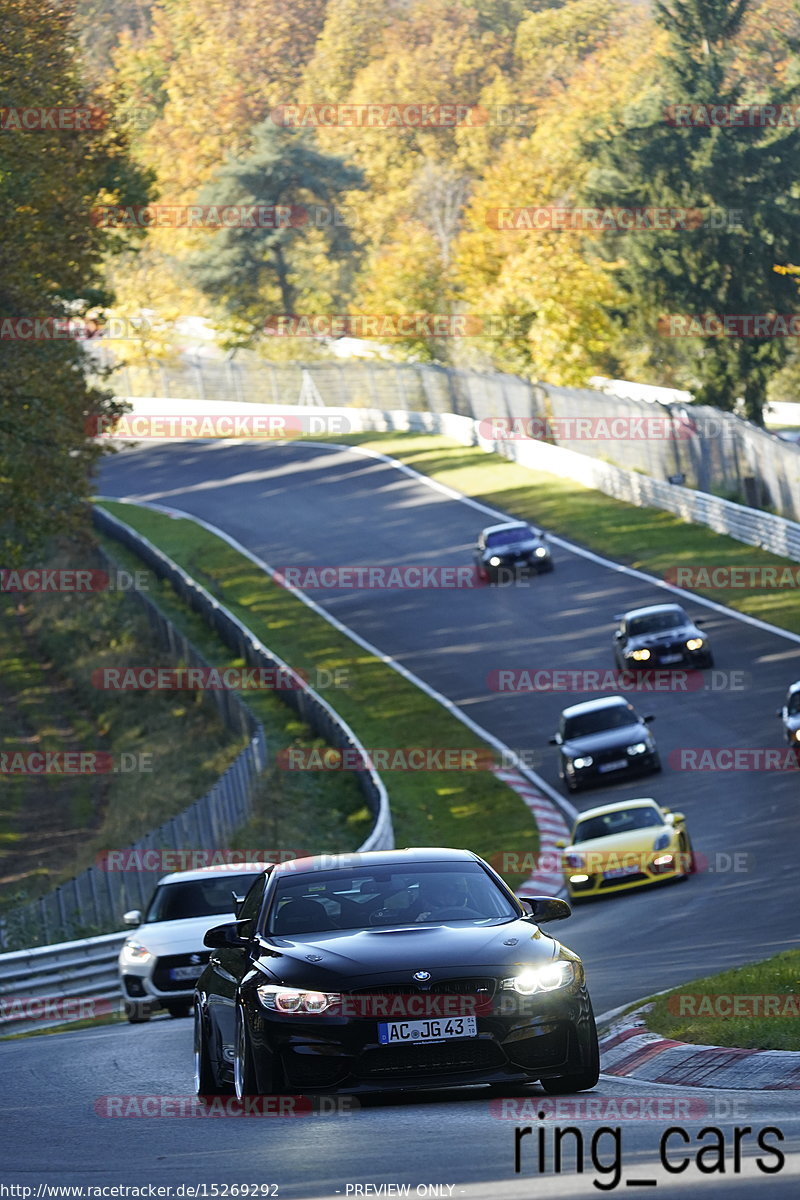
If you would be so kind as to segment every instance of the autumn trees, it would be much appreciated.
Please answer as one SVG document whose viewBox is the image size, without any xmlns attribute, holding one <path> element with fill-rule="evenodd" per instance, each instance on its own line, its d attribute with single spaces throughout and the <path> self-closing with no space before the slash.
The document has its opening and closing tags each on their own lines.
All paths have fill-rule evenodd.
<svg viewBox="0 0 800 1200">
<path fill-rule="evenodd" d="M 113 116 L 83 84 L 76 66 L 69 5 L 53 0 L 7 0 L 4 6 L 0 59 L 0 106 L 4 126 L 0 138 L 0 394 L 0 557 L 5 567 L 17 564 L 53 535 L 75 529 L 85 521 L 91 469 L 100 451 L 87 436 L 87 415 L 115 411 L 108 394 L 88 385 L 83 369 L 86 361 L 80 338 L 88 315 L 102 315 L 110 301 L 102 269 L 108 234 L 92 222 L 92 207 L 100 201 L 143 202 L 147 197 L 146 177 L 131 165 Z"/>
</svg>

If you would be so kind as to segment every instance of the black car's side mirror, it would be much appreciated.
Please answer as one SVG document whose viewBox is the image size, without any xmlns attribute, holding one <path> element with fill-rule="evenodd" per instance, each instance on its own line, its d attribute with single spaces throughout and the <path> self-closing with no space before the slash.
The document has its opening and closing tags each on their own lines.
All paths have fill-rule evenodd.
<svg viewBox="0 0 800 1200">
<path fill-rule="evenodd" d="M 242 936 L 239 927 L 247 922 L 237 921 L 213 927 L 207 931 L 203 939 L 204 945 L 212 949 L 221 948 L 242 948 L 250 944 L 250 939 Z"/>
<path fill-rule="evenodd" d="M 530 916 L 537 924 L 569 918 L 572 914 L 572 910 L 569 904 L 564 900 L 552 897 L 526 897 L 519 900 L 523 907 L 528 907 Z"/>
<path fill-rule="evenodd" d="M 704 618 L 697 618 L 699 619 L 695 619 L 693 623 L 697 626 L 701 627 L 706 623 Z"/>
<path fill-rule="evenodd" d="M 655 716 L 652 714 L 647 714 L 642 719 L 643 723 L 647 724 L 651 723 L 655 720 Z"/>
<path fill-rule="evenodd" d="M 614 634 L 615 639 L 620 640 L 623 636 L 623 631 L 619 629 L 617 629 Z"/>
<path fill-rule="evenodd" d="M 548 744 L 553 745 L 559 745 L 563 742 L 560 734 L 556 734 L 548 740 Z"/>
</svg>

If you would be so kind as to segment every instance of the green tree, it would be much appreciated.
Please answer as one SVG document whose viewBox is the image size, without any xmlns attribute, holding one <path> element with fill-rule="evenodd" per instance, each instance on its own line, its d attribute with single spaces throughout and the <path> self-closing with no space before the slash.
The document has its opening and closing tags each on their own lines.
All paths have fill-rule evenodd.
<svg viewBox="0 0 800 1200">
<path fill-rule="evenodd" d="M 93 313 L 101 318 L 110 298 L 103 284 L 104 256 L 111 240 L 107 231 L 91 222 L 91 209 L 98 203 L 140 203 L 148 198 L 145 177 L 131 166 L 122 137 L 115 129 L 113 114 L 99 115 L 89 128 L 24 130 L 6 128 L 0 139 L 0 336 L 5 344 L 0 363 L 0 560 L 4 566 L 33 560 L 49 538 L 85 526 L 92 470 L 103 449 L 86 433 L 89 413 L 110 415 L 120 409 L 103 390 L 90 386 L 84 373 L 88 359 L 80 341 L 62 335 L 81 326 L 63 324 Z M 74 109 L 91 103 L 77 71 L 71 5 L 57 0 L 6 0 L 0 60 L 0 109 Z M 37 328 L 28 322 L 50 322 Z"/>
<path fill-rule="evenodd" d="M 209 235 L 206 246 L 194 253 L 187 263 L 192 280 L 242 327 L 251 341 L 263 329 L 265 318 L 279 304 L 281 312 L 293 314 L 301 302 L 308 312 L 343 303 L 357 249 L 354 233 L 356 210 L 352 205 L 345 208 L 342 200 L 362 183 L 361 173 L 338 158 L 316 149 L 306 134 L 282 129 L 267 121 L 253 131 L 254 148 L 248 156 L 230 160 L 200 193 L 199 202 L 210 205 L 279 206 L 291 212 L 288 222 L 277 216 L 271 227 L 267 218 L 252 227 L 228 227 Z"/>
<path fill-rule="evenodd" d="M 669 315 L 753 315 L 791 312 L 792 284 L 773 267 L 790 262 L 800 236 L 800 210 L 795 165 L 800 147 L 800 131 L 790 125 L 771 128 L 671 123 L 665 117 L 671 106 L 737 106 L 750 101 L 746 84 L 729 69 L 736 49 L 733 39 L 741 26 L 749 0 L 675 0 L 656 6 L 656 20 L 671 39 L 648 103 L 626 117 L 622 127 L 585 144 L 585 153 L 597 161 L 587 186 L 587 198 L 607 205 L 698 210 L 692 227 L 631 233 L 614 242 L 613 253 L 625 260 L 618 277 L 627 297 L 624 307 L 630 326 L 650 344 L 654 362 L 660 353 L 659 319 Z M 709 335 L 685 343 L 684 385 L 691 387 L 699 401 L 730 411 L 741 396 L 747 417 L 761 424 L 767 383 L 787 355 L 787 339 Z M 797 103 L 798 87 L 795 82 L 771 88 L 766 103 Z"/>
</svg>

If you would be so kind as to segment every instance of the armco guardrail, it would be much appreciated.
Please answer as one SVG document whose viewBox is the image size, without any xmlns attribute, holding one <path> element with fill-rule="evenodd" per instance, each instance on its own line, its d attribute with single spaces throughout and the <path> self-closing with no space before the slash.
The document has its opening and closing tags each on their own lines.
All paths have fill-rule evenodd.
<svg viewBox="0 0 800 1200">
<path fill-rule="evenodd" d="M 670 403 L 640 388 L 636 399 L 630 381 L 619 381 L 620 394 L 610 394 L 618 381 L 607 381 L 601 390 L 561 387 L 495 371 L 446 367 L 429 363 L 324 360 L 277 364 L 250 356 L 222 361 L 184 356 L 171 363 L 121 367 L 114 376 L 119 395 L 181 397 L 215 402 L 244 401 L 459 414 L 476 420 L 554 418 L 554 444 L 665 481 L 681 473 L 689 487 L 735 497 L 757 507 L 770 508 L 791 520 L 800 520 L 800 450 L 734 414 L 696 404 Z M 608 422 L 621 419 L 632 424 L 661 416 L 678 431 L 676 436 L 625 436 L 592 440 L 574 435 L 574 422 L 587 416 Z M 102 362 L 109 363 L 108 348 L 98 347 Z"/>
<path fill-rule="evenodd" d="M 201 416 L 213 414 L 246 415 L 260 412 L 266 415 L 307 416 L 318 432 L 363 431 L 415 431 L 441 433 L 467 445 L 474 445 L 498 453 L 522 466 L 568 478 L 636 506 L 650 506 L 675 513 L 687 522 L 701 524 L 738 540 L 800 562 L 800 525 L 791 520 L 616 466 L 586 454 L 530 438 L 497 441 L 483 435 L 486 426 L 479 420 L 450 412 L 428 412 L 358 408 L 261 404 L 247 401 L 232 402 L 154 397 L 131 397 L 135 415 L 186 414 Z M 788 447 L 793 454 L 800 454 L 795 448 Z"/>
<path fill-rule="evenodd" d="M 33 948 L 0 955 L 0 1035 L 51 1028 L 69 1021 L 90 1018 L 122 1005 L 116 967 L 120 947 L 129 931 L 42 947 Z"/>
</svg>

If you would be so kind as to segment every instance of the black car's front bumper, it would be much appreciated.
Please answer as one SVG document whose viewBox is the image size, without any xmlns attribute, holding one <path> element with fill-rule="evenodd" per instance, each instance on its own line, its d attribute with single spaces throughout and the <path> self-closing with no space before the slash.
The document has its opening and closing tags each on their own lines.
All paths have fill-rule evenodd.
<svg viewBox="0 0 800 1200">
<path fill-rule="evenodd" d="M 660 769 L 660 762 L 657 750 L 653 750 L 631 756 L 624 751 L 607 753 L 601 758 L 598 754 L 592 755 L 593 761 L 591 766 L 580 768 L 572 767 L 572 759 L 564 758 L 562 762 L 562 776 L 573 791 L 588 786 L 598 786 L 604 783 L 613 781 L 623 776 L 636 776 L 652 773 Z M 613 763 L 621 764 L 610 769 Z M 575 757 L 589 757 L 586 755 Z"/>
<path fill-rule="evenodd" d="M 483 560 L 481 564 L 483 570 L 489 579 L 495 582 L 502 582 L 511 581 L 520 575 L 533 573 L 537 574 L 549 572 L 554 568 L 551 555 L 543 556 L 537 557 L 533 555 L 521 557 L 514 557 L 502 558 L 500 564 L 492 564 L 487 560 Z"/>
<path fill-rule="evenodd" d="M 282 1016 L 265 1010 L 252 993 L 248 998 L 246 1008 L 255 1072 L 265 1092 L 271 1089 L 276 1067 L 288 1090 L 380 1091 L 397 1087 L 420 1089 L 463 1084 L 525 1082 L 546 1077 L 580 1073 L 589 1069 L 596 1031 L 586 988 L 577 986 L 530 998 L 514 995 L 513 1011 L 503 1014 L 500 1000 L 494 1000 L 491 1013 L 477 1017 L 477 1036 L 419 1043 L 380 1044 L 377 1019 L 363 1018 Z"/>
</svg>

